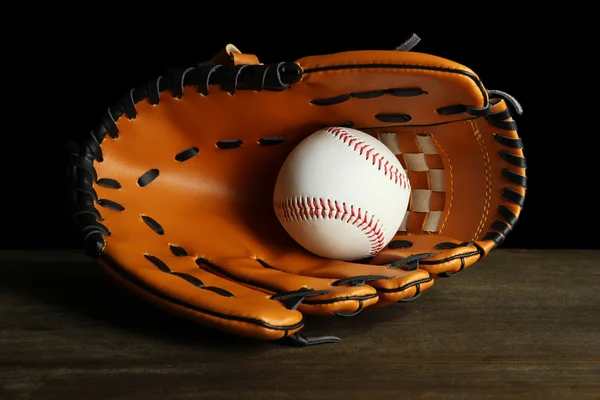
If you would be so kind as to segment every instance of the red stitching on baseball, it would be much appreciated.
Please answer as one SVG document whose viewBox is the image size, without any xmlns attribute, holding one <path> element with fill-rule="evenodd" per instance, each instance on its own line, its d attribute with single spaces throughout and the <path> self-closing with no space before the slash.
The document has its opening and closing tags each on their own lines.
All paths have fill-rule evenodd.
<svg viewBox="0 0 600 400">
<path fill-rule="evenodd" d="M 354 152 L 358 150 L 359 155 L 364 155 L 366 160 L 371 159 L 373 165 L 377 165 L 378 169 L 384 171 L 384 175 L 396 184 L 402 185 L 404 189 L 410 189 L 410 183 L 406 176 L 397 168 L 390 164 L 389 160 L 387 160 L 381 155 L 375 149 L 364 142 L 344 129 L 339 127 L 328 127 L 323 130 L 329 133 L 339 139 L 344 143 L 353 148 Z"/>
<path fill-rule="evenodd" d="M 369 241 L 371 249 L 369 257 L 376 255 L 385 248 L 385 237 L 379 219 L 352 205 L 348 206 L 344 203 L 328 199 L 304 197 L 294 197 L 275 204 L 274 206 L 276 215 L 280 220 L 293 221 L 317 218 L 326 218 L 339 220 L 354 225 L 363 232 Z"/>
</svg>

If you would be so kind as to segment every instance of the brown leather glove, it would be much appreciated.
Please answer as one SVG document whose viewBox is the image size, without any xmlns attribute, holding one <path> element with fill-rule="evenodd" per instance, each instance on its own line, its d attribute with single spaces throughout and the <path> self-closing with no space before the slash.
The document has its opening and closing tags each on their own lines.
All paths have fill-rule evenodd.
<svg viewBox="0 0 600 400">
<path fill-rule="evenodd" d="M 243 54 L 231 44 L 209 61 L 185 68 L 176 68 L 129 92 L 101 118 L 99 125 L 72 147 L 68 178 L 73 184 L 71 197 L 75 208 L 73 218 L 87 250 L 113 279 L 144 299 L 173 314 L 225 332 L 267 340 L 287 338 L 300 345 L 337 341 L 335 337 L 307 338 L 299 333 L 304 326 L 302 314 L 352 316 L 364 309 L 412 299 L 433 285 L 435 278 L 453 275 L 483 258 L 503 241 L 516 223 L 523 206 L 526 184 L 525 161 L 511 110 L 520 113 L 520 107 L 508 94 L 488 90 L 470 68 L 436 56 L 412 52 L 415 36 L 397 51 L 355 51 L 307 57 L 293 62 L 262 64 L 255 55 Z M 307 252 L 292 240 L 276 219 L 271 198 L 279 168 L 298 141 L 324 126 L 349 126 L 372 134 L 396 153 L 407 172 L 413 189 L 408 212 L 400 230 L 387 248 L 371 259 L 348 262 L 324 259 Z"/>
</svg>

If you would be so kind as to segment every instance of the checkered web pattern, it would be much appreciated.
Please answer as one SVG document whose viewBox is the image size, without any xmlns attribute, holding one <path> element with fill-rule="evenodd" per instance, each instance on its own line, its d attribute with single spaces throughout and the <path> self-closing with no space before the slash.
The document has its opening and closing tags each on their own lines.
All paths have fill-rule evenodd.
<svg viewBox="0 0 600 400">
<path fill-rule="evenodd" d="M 398 158 L 406 171 L 412 186 L 412 191 L 407 213 L 398 233 L 413 232 L 439 232 L 442 226 L 443 213 L 446 199 L 446 182 L 443 159 L 431 135 L 423 133 L 413 134 L 407 132 L 397 133 L 380 133 L 380 139 Z"/>
</svg>

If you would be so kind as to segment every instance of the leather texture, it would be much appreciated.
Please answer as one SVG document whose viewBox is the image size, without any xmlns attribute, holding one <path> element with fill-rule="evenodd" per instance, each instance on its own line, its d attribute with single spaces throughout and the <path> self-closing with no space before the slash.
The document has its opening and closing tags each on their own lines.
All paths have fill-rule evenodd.
<svg viewBox="0 0 600 400">
<path fill-rule="evenodd" d="M 102 233 L 97 251 L 90 253 L 116 282 L 165 311 L 224 332 L 266 340 L 294 337 L 304 326 L 304 315 L 351 316 L 365 309 L 411 300 L 430 288 L 438 278 L 453 275 L 483 259 L 502 242 L 520 215 L 526 188 L 523 148 L 506 99 L 491 96 L 475 73 L 464 65 L 432 55 L 408 51 L 369 51 L 365 50 L 306 57 L 295 61 L 300 77 L 280 90 L 234 90 L 214 83 L 205 94 L 193 85 L 181 85 L 181 93 L 163 89 L 156 102 L 127 93 L 124 102 L 135 102 L 135 111 L 104 117 L 103 127 L 114 124 L 119 134 L 87 135 L 73 148 L 69 178 L 77 185 L 73 192 L 76 225 L 86 242 Z M 408 174 L 413 191 L 405 224 L 386 248 L 373 258 L 351 262 L 330 260 L 310 254 L 293 241 L 280 225 L 273 210 L 272 196 L 279 169 L 288 154 L 304 137 L 326 126 L 350 126 L 368 133 L 392 148 Z M 230 44 L 211 60 L 197 64 L 198 69 L 219 65 L 237 74 L 241 65 L 261 67 L 258 56 L 243 54 Z M 93 211 L 83 206 L 86 198 L 93 199 Z"/>
</svg>

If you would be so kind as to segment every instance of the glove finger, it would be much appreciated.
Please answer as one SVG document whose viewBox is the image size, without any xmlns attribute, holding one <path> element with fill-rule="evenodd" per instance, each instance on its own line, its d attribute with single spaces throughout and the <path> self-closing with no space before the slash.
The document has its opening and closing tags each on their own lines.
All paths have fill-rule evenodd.
<svg viewBox="0 0 600 400">
<path fill-rule="evenodd" d="M 417 269 L 427 271 L 436 278 L 454 276 L 479 260 L 482 255 L 482 251 L 474 242 L 463 242 L 447 237 L 436 235 L 397 235 L 371 262 L 377 264 L 383 264 L 390 263 L 407 270 Z"/>
<path fill-rule="evenodd" d="M 148 254 L 128 255 L 126 260 L 104 257 L 98 260 L 109 275 L 119 283 L 143 298 L 166 311 L 219 330 L 243 335 L 249 337 L 273 340 L 291 335 L 303 328 L 303 316 L 298 310 L 288 309 L 284 303 L 271 299 L 264 293 L 230 281 L 198 267 L 193 258 L 163 255 Z M 119 253 L 118 244 L 110 244 L 111 249 Z"/>
<path fill-rule="evenodd" d="M 376 289 L 379 295 L 379 299 L 388 303 L 410 298 L 418 295 L 423 291 L 428 289 L 433 283 L 433 279 L 426 270 L 414 270 L 408 271 L 387 263 L 386 265 L 375 265 L 359 262 L 348 262 L 315 257 L 308 253 L 299 252 L 269 259 L 269 265 L 273 265 L 277 268 L 288 273 L 336 280 L 335 285 L 342 285 L 346 286 L 366 283 Z"/>
<path fill-rule="evenodd" d="M 291 303 L 296 302 L 293 307 L 304 313 L 315 315 L 355 315 L 363 309 L 378 302 L 378 293 L 373 287 L 366 285 L 336 285 L 337 279 L 315 277 L 288 273 L 283 271 L 261 259 L 245 258 L 230 258 L 228 259 L 198 259 L 197 264 L 204 268 L 239 283 L 270 294 L 272 299 L 280 299 L 288 302 L 289 307 Z"/>
</svg>

